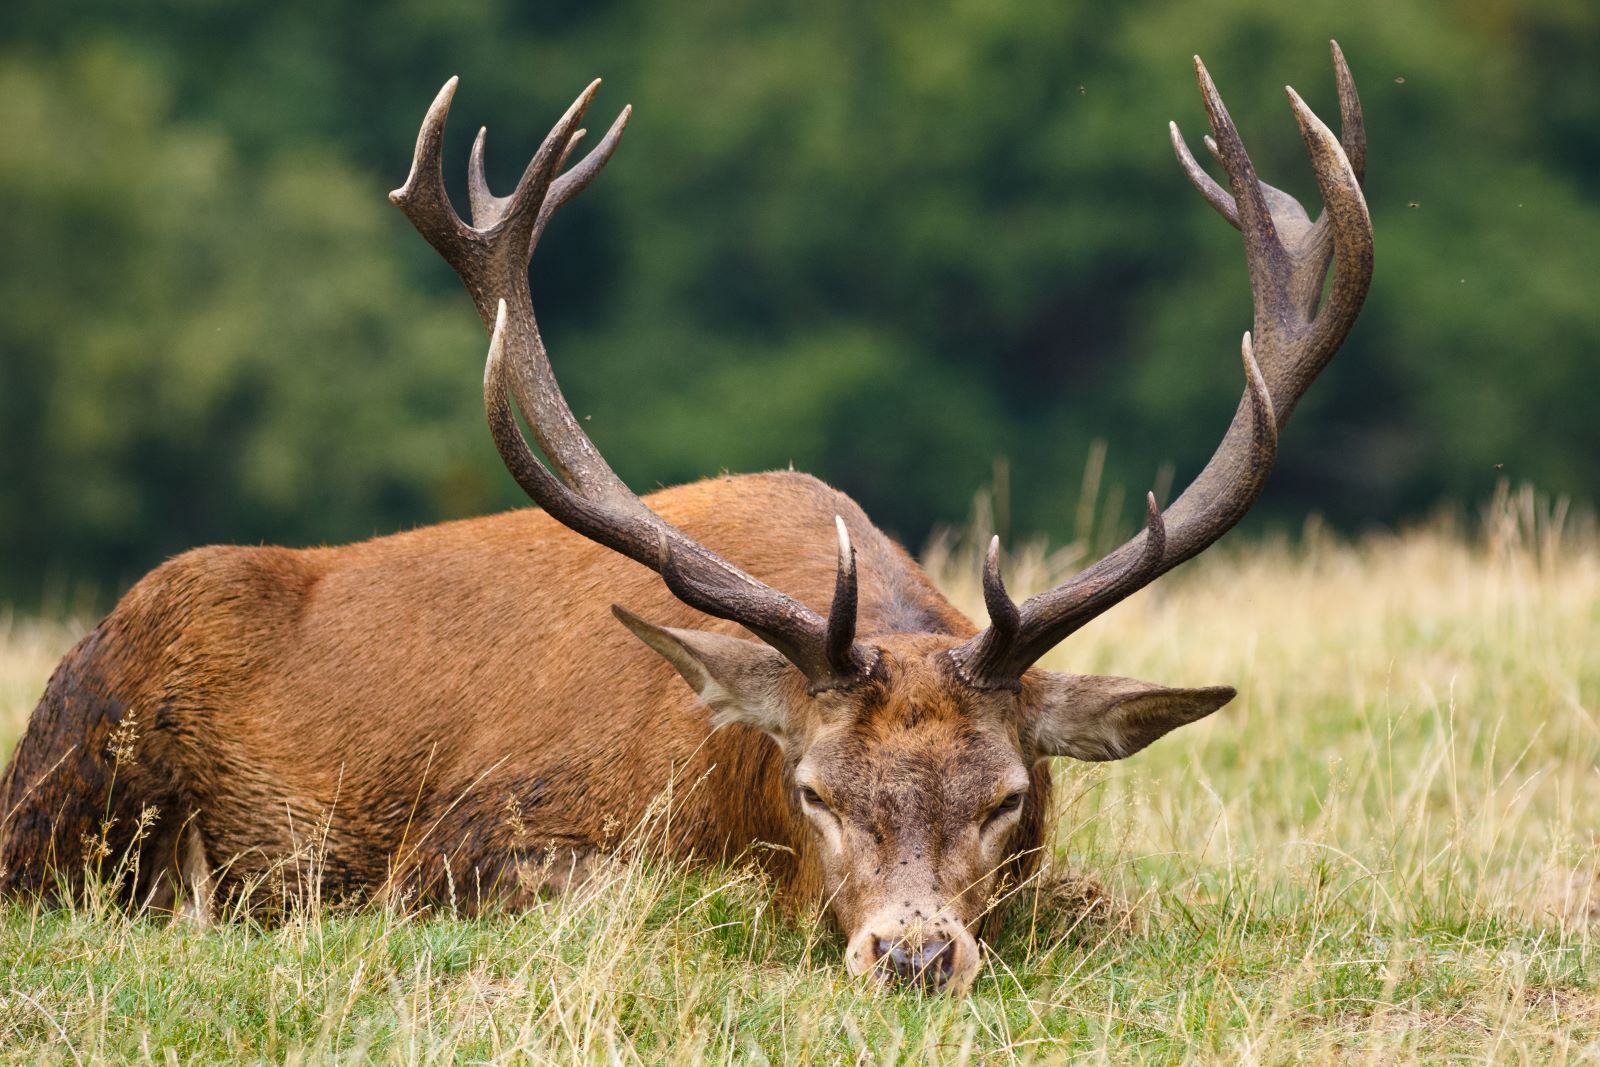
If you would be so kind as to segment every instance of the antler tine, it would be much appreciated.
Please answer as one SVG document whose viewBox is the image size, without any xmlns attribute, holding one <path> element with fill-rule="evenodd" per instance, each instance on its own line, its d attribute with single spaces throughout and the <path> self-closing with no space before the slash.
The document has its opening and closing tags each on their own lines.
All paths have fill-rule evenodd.
<svg viewBox="0 0 1600 1067">
<path fill-rule="evenodd" d="M 1367 146 L 1362 107 L 1347 62 L 1340 46 L 1336 40 L 1330 40 L 1330 48 L 1334 63 L 1339 102 L 1341 127 L 1341 143 L 1354 175 L 1358 183 L 1364 182 L 1366 163 Z"/>
<path fill-rule="evenodd" d="M 481 127 L 474 141 L 469 160 L 469 200 L 473 226 L 481 230 L 489 228 L 502 217 L 511 197 L 500 197 L 493 194 L 488 185 L 484 170 L 484 158 L 487 127 Z"/>
<path fill-rule="evenodd" d="M 1310 349 L 1314 355 L 1302 363 L 1314 376 L 1348 335 L 1370 286 L 1374 252 L 1370 215 L 1361 190 L 1360 177 L 1342 145 L 1323 122 L 1314 115 L 1293 89 L 1287 91 L 1313 165 L 1324 207 L 1317 229 L 1332 229 L 1333 280 L 1311 324 Z M 1328 256 L 1325 252 L 1314 276 L 1307 274 L 1307 282 L 1320 290 Z M 1364 154 L 1364 131 L 1360 132 L 1360 151 Z M 1358 109 L 1356 129 L 1361 130 Z M 1316 307 L 1314 299 L 1307 306 Z"/>
<path fill-rule="evenodd" d="M 1148 498 L 1146 530 L 1062 585 L 1028 600 L 1011 614 L 995 598 L 1005 596 L 993 561 L 985 568 L 985 596 L 990 605 L 991 626 L 951 653 L 961 675 L 980 688 L 1014 687 L 1023 672 L 1060 640 L 1129 594 L 1202 551 L 1238 522 L 1261 492 L 1275 459 L 1279 432 L 1302 395 L 1348 333 L 1368 292 L 1373 262 L 1371 224 L 1359 182 L 1365 155 L 1365 136 L 1359 102 L 1347 65 L 1335 42 L 1333 52 L 1343 128 L 1342 138 L 1334 135 L 1290 88 L 1289 97 L 1322 193 L 1324 212 L 1313 225 L 1297 200 L 1259 180 L 1218 92 L 1198 57 L 1194 65 L 1213 133 L 1205 143 L 1227 172 L 1231 194 L 1200 169 L 1173 123 L 1170 130 L 1179 165 L 1206 201 L 1243 234 L 1255 308 L 1254 330 L 1244 334 L 1240 351 L 1247 385 L 1226 435 L 1205 468 L 1163 515 Z M 1325 300 L 1321 294 L 1330 260 L 1336 269 Z"/>
<path fill-rule="evenodd" d="M 1287 270 L 1287 255 L 1278 236 L 1266 197 L 1253 165 L 1224 103 L 1200 57 L 1195 55 L 1193 62 L 1214 138 L 1214 151 L 1227 174 L 1238 217 L 1238 226 L 1245 239 L 1247 267 L 1258 304 L 1265 298 L 1269 309 L 1276 311 L 1283 298 L 1278 278 Z"/>
<path fill-rule="evenodd" d="M 855 552 L 843 517 L 835 515 L 838 544 L 838 556 L 834 596 L 830 608 L 824 652 L 830 671 L 836 674 L 845 674 L 850 670 L 855 637 L 858 606 L 858 584 Z"/>
<path fill-rule="evenodd" d="M 1014 636 L 1021 622 L 1021 617 L 1017 606 L 1010 596 L 1004 584 L 1000 556 L 1000 538 L 996 534 L 991 539 L 986 555 L 983 573 L 983 595 L 991 626 L 999 635 L 1007 640 Z"/>
<path fill-rule="evenodd" d="M 558 499 L 575 514 L 581 514 L 595 524 L 598 532 L 591 538 L 637 560 L 652 542 L 637 536 L 638 531 L 628 524 L 601 521 L 608 517 L 587 499 L 571 491 L 539 461 L 519 429 L 508 394 L 505 348 L 508 331 L 507 303 L 500 299 L 485 368 L 484 383 L 485 413 L 497 451 L 518 485 L 534 500 Z M 567 525 L 573 524 L 558 514 Z"/>
<path fill-rule="evenodd" d="M 389 193 L 389 199 L 404 212 L 426 239 L 448 259 L 454 254 L 456 245 L 470 236 L 470 230 L 451 205 L 444 183 L 442 169 L 442 147 L 445 124 L 460 78 L 452 76 L 437 93 L 426 114 L 418 135 L 412 164 L 405 183 Z"/>
<path fill-rule="evenodd" d="M 1181 166 L 1193 186 L 1220 215 L 1236 229 L 1240 227 L 1238 212 L 1233 197 L 1200 166 L 1190 151 L 1176 121 L 1170 121 L 1169 132 L 1175 153 Z M 1205 140 L 1208 148 L 1214 148 L 1215 142 L 1209 136 Z"/>
<path fill-rule="evenodd" d="M 631 117 L 631 105 L 623 108 L 599 143 L 575 165 L 556 179 L 549 192 L 535 228 L 535 240 L 553 214 L 584 189 L 603 168 L 612 156 Z M 559 173 L 562 164 L 556 166 Z"/>
<path fill-rule="evenodd" d="M 841 555 L 833 601 L 826 621 L 802 604 L 767 587 L 685 537 L 673 527 L 659 520 L 660 526 L 656 567 L 670 591 L 686 604 L 712 616 L 740 623 L 789 660 L 807 677 L 811 694 L 855 686 L 871 675 L 879 655 L 856 646 L 857 590 L 853 551 Z"/>
</svg>

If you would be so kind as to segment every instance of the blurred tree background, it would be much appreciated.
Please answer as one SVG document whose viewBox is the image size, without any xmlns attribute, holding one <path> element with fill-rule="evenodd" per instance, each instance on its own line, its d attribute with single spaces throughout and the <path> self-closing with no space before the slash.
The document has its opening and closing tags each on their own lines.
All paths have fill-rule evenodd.
<svg viewBox="0 0 1600 1067">
<path fill-rule="evenodd" d="M 796 465 L 841 486 L 914 547 L 935 523 L 960 521 L 998 456 L 1009 459 L 1014 532 L 1067 536 L 1090 441 L 1109 440 L 1108 482 L 1142 490 L 1170 458 L 1180 487 L 1219 440 L 1241 387 L 1236 351 L 1251 308 L 1238 237 L 1188 188 L 1171 156 L 1164 123 L 1175 117 L 1196 146 L 1204 125 L 1189 56 L 1205 56 L 1265 177 L 1314 203 L 1311 174 L 1280 86 L 1292 82 L 1327 120 L 1337 120 L 1327 38 L 1343 43 L 1367 107 L 1378 271 L 1363 321 L 1296 418 L 1257 522 L 1321 511 L 1344 528 L 1401 520 L 1445 501 L 1479 499 L 1502 473 L 1589 501 L 1599 498 L 1600 8 L 1590 0 L 1348 0 L 1277 4 L 1256 0 L 1060 0 L 660 4 L 634 0 L 424 2 L 123 0 L 13 1 L 0 18 L 0 597 L 35 602 L 54 580 L 93 581 L 104 599 L 170 553 L 211 541 L 325 544 L 522 503 L 483 429 L 478 385 L 486 339 L 458 282 L 384 197 L 404 177 L 421 114 L 447 75 L 463 76 L 446 150 L 458 194 L 476 125 L 488 124 L 490 176 L 504 192 L 559 112 L 593 75 L 607 76 L 591 126 L 632 101 L 636 118 L 607 174 L 554 223 L 534 262 L 534 296 L 567 395 L 619 472 L 639 491 L 720 471 Z"/>
</svg>

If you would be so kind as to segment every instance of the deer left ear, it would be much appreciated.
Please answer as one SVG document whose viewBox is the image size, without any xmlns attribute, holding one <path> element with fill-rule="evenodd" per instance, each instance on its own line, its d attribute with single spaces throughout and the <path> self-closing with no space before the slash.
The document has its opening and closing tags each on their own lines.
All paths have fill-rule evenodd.
<svg viewBox="0 0 1600 1067">
<path fill-rule="evenodd" d="M 1236 690 L 1227 686 L 1188 689 L 1163 687 L 1132 679 L 1104 676 L 1083 676 L 1039 670 L 1030 682 L 1035 708 L 1026 735 L 1036 756 L 1065 756 L 1088 761 L 1120 760 L 1137 752 L 1174 729 L 1206 717 L 1234 698 Z"/>
<path fill-rule="evenodd" d="M 786 735 L 787 716 L 786 681 L 793 669 L 778 652 L 761 643 L 711 632 L 663 627 L 647 622 L 616 604 L 611 611 L 625 626 L 672 665 L 711 711 L 714 726 L 740 721 L 764 731 L 782 744 Z"/>
</svg>

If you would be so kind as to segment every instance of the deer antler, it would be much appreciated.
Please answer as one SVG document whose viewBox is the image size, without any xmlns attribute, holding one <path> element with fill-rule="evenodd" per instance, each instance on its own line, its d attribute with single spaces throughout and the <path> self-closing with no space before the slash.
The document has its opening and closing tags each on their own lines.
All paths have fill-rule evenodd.
<svg viewBox="0 0 1600 1067">
<path fill-rule="evenodd" d="M 462 221 L 450 203 L 442 178 L 441 150 L 444 124 L 458 80 L 451 78 L 440 91 L 423 121 L 408 181 L 389 196 L 463 280 L 492 336 L 484 382 L 486 413 L 497 448 L 514 477 L 533 500 L 570 529 L 657 571 L 676 596 L 699 611 L 743 625 L 801 669 L 815 691 L 854 685 L 870 673 L 876 655 L 855 643 L 857 588 L 854 552 L 842 519 L 838 521 L 839 563 L 833 606 L 827 618 L 738 569 L 657 516 L 619 479 L 576 421 L 556 382 L 532 309 L 527 267 L 538 239 L 553 213 L 584 189 L 610 159 L 631 113 L 625 107 L 600 143 L 566 173 L 556 177 L 584 131 L 577 129 L 600 82 L 594 82 L 578 97 L 541 144 L 510 197 L 493 196 L 483 176 L 484 132 L 479 132 L 469 164 L 472 226 Z M 550 467 L 540 462 L 517 426 L 507 391 L 523 415 Z"/>
<path fill-rule="evenodd" d="M 1286 90 L 1314 169 L 1325 209 L 1313 223 L 1295 198 L 1259 180 L 1236 129 L 1203 63 L 1195 56 L 1196 73 L 1213 135 L 1205 143 L 1229 177 L 1226 191 L 1197 164 L 1174 123 L 1170 127 L 1175 152 L 1192 185 L 1243 235 L 1254 304 L 1254 328 L 1241 345 L 1247 387 L 1225 437 L 1201 473 L 1164 514 L 1149 497 L 1146 530 L 1072 579 L 1017 606 L 1003 588 L 996 543 L 991 546 L 984 574 L 984 590 L 992 625 L 950 653 L 960 676 L 978 688 L 1016 688 L 1024 671 L 1069 634 L 1160 575 L 1207 548 L 1238 522 L 1258 497 L 1274 461 L 1278 434 L 1303 394 L 1349 333 L 1367 293 L 1373 266 L 1372 226 L 1361 190 L 1367 148 L 1360 104 L 1342 51 L 1332 42 L 1343 142 L 1312 113 L 1291 87 Z M 1334 276 L 1324 299 L 1324 282 L 1331 262 Z"/>
</svg>

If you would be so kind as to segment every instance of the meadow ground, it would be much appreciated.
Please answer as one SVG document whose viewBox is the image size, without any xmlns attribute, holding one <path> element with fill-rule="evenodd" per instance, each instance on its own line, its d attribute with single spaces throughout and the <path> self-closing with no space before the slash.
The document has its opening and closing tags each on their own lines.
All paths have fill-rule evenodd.
<svg viewBox="0 0 1600 1067">
<path fill-rule="evenodd" d="M 523 914 L 477 921 L 376 911 L 305 912 L 269 929 L 238 921 L 204 931 L 91 905 L 64 912 L 0 904 L 0 1048 L 7 1060 L 712 1063 L 1572 1063 L 1600 1061 L 1600 895 L 1591 902 L 1600 834 L 1600 542 L 1527 495 L 1506 495 L 1479 518 L 1346 543 L 1310 531 L 1293 543 L 1235 543 L 1186 567 L 1079 634 L 1046 664 L 1185 684 L 1234 683 L 1241 689 L 1234 705 L 1119 765 L 1061 767 L 1060 816 L 1049 876 L 1023 891 L 971 997 L 872 992 L 842 975 L 838 935 L 781 916 L 766 883 L 740 869 L 687 872 L 644 861 L 621 865 L 579 894 Z M 86 626 L 0 621 L 0 748 L 10 750 L 56 658 Z M 982 617 L 969 548 L 934 550 L 929 562 L 960 602 Z M 1034 552 L 1016 562 L 1024 588 L 1071 561 Z M 1104 892 L 1064 875 L 1092 874 Z"/>
</svg>

